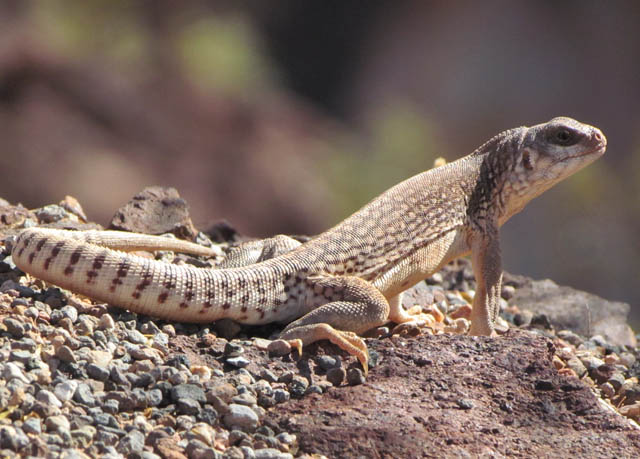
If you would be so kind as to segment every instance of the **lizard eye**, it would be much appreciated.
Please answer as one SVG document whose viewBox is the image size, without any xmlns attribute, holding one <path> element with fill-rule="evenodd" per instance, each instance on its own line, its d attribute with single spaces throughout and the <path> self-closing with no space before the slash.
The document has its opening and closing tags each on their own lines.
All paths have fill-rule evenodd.
<svg viewBox="0 0 640 459">
<path fill-rule="evenodd" d="M 575 135 L 575 133 L 568 129 L 564 128 L 560 128 L 553 133 L 550 140 L 554 143 L 558 145 L 564 146 L 568 146 L 573 145 L 579 141 L 578 136 Z"/>
</svg>

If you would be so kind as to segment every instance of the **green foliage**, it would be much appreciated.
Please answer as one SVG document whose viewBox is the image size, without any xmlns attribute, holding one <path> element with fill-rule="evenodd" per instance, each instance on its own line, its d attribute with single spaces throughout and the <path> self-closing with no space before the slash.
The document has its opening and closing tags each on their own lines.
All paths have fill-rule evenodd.
<svg viewBox="0 0 640 459">
<path fill-rule="evenodd" d="M 100 58 L 108 58 L 115 62 L 130 63 L 135 62 L 139 63 L 144 60 L 149 38 L 139 22 L 131 1 L 121 0 L 65 1 L 59 0 L 36 0 L 31 6 L 31 18 L 39 33 L 43 35 L 44 41 L 49 46 L 72 57 L 88 57 L 96 55 Z"/>
<path fill-rule="evenodd" d="M 342 153 L 329 156 L 327 160 L 327 175 L 336 204 L 333 210 L 336 218 L 341 218 L 355 210 L 385 190 L 407 178 L 432 167 L 435 159 L 442 154 L 435 141 L 429 121 L 410 104 L 398 102 L 377 113 L 373 119 L 367 148 L 357 147 L 346 139 L 341 139 L 342 149 L 338 146 L 334 150 Z"/>
<path fill-rule="evenodd" d="M 274 71 L 267 61 L 251 26 L 242 18 L 227 17 L 219 18 L 211 16 L 188 25 L 182 30 L 177 41 L 177 48 L 188 74 L 197 83 L 207 88 L 215 88 L 237 93 L 249 90 L 259 90 L 272 80 Z"/>
</svg>

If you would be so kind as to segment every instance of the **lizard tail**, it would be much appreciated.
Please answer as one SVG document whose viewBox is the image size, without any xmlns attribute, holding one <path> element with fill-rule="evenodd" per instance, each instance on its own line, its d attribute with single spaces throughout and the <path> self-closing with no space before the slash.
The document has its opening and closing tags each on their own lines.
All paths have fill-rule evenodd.
<svg viewBox="0 0 640 459">
<path fill-rule="evenodd" d="M 12 254 L 14 262 L 21 270 L 41 279 L 61 287 L 122 308 L 163 319 L 197 323 L 214 321 L 222 317 L 237 319 L 235 315 L 243 310 L 242 304 L 228 302 L 225 293 L 232 284 L 236 276 L 228 270 L 211 270 L 168 264 L 110 249 L 83 240 L 77 232 L 39 228 L 31 228 L 21 232 L 16 239 Z"/>
</svg>

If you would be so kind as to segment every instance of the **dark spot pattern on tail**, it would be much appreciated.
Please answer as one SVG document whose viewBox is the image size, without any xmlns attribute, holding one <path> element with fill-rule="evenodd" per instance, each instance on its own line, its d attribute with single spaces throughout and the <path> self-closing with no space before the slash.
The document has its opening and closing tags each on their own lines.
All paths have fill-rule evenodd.
<svg viewBox="0 0 640 459">
<path fill-rule="evenodd" d="M 153 275 L 152 274 L 152 269 L 150 265 L 148 265 L 144 272 L 142 276 L 142 280 L 136 285 L 135 290 L 132 294 L 133 298 L 139 299 L 143 290 L 147 288 L 151 283 Z"/>
<path fill-rule="evenodd" d="M 20 257 L 23 255 L 24 251 L 31 241 L 35 236 L 35 235 L 36 234 L 32 233 L 22 241 L 24 243 L 18 252 L 18 256 Z M 44 239 L 42 239 L 42 241 L 47 241 Z"/>
<path fill-rule="evenodd" d="M 130 267 L 127 260 L 122 260 L 119 265 L 116 273 L 116 277 L 111 281 L 110 292 L 114 292 L 118 286 L 123 284 L 122 278 L 126 277 Z"/>
<path fill-rule="evenodd" d="M 59 241 L 61 242 L 56 243 L 51 252 L 51 257 L 57 257 L 61 249 L 64 245 L 66 243 L 63 241 Z"/>
<path fill-rule="evenodd" d="M 167 291 L 163 292 L 158 296 L 158 302 L 161 304 L 165 303 L 169 295 L 169 292 Z"/>
<path fill-rule="evenodd" d="M 82 246 L 75 249 L 70 258 L 70 265 L 72 265 L 77 264 L 83 251 L 83 247 Z"/>
<path fill-rule="evenodd" d="M 40 240 L 39 240 L 36 246 L 36 251 L 39 252 L 40 252 L 44 245 L 46 241 L 44 238 Z"/>
<path fill-rule="evenodd" d="M 51 251 L 51 255 L 45 260 L 44 265 L 44 270 L 48 270 L 53 259 L 57 257 L 62 247 L 63 247 L 65 243 L 64 241 L 60 241 L 55 244 Z"/>
<path fill-rule="evenodd" d="M 95 258 L 92 265 L 94 270 L 100 270 L 102 267 L 106 258 L 106 254 L 100 254 Z"/>
</svg>

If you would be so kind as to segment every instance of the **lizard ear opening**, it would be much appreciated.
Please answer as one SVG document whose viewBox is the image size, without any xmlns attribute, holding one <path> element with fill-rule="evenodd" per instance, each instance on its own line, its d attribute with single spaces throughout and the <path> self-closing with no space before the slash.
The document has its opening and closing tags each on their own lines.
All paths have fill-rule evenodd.
<svg viewBox="0 0 640 459">
<path fill-rule="evenodd" d="M 524 150 L 522 156 L 522 163 L 525 169 L 530 170 L 534 169 L 534 160 L 533 156 L 529 150 Z"/>
</svg>

